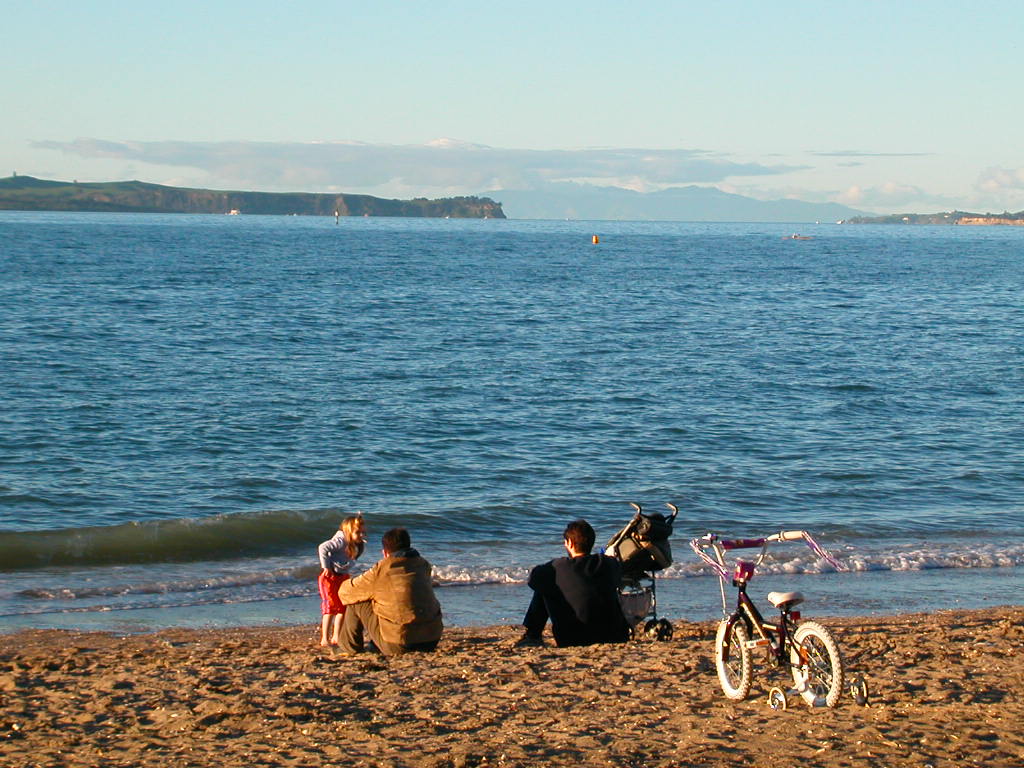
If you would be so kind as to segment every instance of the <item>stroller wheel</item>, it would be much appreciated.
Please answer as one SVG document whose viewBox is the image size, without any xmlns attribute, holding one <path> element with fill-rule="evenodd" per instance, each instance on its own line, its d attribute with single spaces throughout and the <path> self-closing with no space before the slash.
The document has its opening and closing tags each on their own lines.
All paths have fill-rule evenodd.
<svg viewBox="0 0 1024 768">
<path fill-rule="evenodd" d="M 644 635 L 652 639 L 662 641 L 671 639 L 673 632 L 672 624 L 666 619 L 652 619 L 646 622 L 644 626 Z"/>
<path fill-rule="evenodd" d="M 656 635 L 656 639 L 660 641 L 666 641 L 671 639 L 673 635 L 673 628 L 670 622 L 666 619 L 663 618 L 657 621 Z"/>
</svg>

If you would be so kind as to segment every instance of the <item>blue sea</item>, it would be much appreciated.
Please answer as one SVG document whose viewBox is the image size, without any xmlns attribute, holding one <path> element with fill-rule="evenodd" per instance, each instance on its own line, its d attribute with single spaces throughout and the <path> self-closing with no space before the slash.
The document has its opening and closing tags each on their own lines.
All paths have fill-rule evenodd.
<svg viewBox="0 0 1024 768">
<path fill-rule="evenodd" d="M 127 632 L 166 626 L 318 622 L 316 544 L 332 535 L 341 517 L 363 510 L 371 536 L 364 567 L 376 560 L 380 533 L 402 524 L 433 565 L 448 624 L 518 623 L 530 595 L 525 580 L 531 565 L 561 554 L 561 532 L 568 519 L 587 517 L 603 543 L 630 520 L 632 501 L 655 513 L 677 503 L 672 565 L 657 576 L 659 612 L 669 618 L 704 619 L 721 614 L 718 579 L 686 545 L 696 535 L 754 536 L 805 528 L 841 562 L 837 571 L 799 542 L 776 546 L 758 572 L 751 593 L 797 587 L 808 595 L 805 613 L 860 615 L 1021 603 L 1024 552 L 1024 228 L 801 225 L 809 240 L 789 240 L 794 225 L 216 216 L 1 212 L 0 222 L 0 626 L 93 628 Z"/>
</svg>

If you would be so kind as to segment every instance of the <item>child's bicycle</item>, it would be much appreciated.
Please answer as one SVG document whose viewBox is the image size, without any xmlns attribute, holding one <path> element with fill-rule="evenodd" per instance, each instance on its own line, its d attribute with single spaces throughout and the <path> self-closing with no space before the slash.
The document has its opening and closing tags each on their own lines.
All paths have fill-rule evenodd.
<svg viewBox="0 0 1024 768">
<path fill-rule="evenodd" d="M 771 690 L 768 702 L 773 709 L 785 709 L 787 693 L 798 694 L 811 707 L 834 707 L 842 695 L 844 671 L 837 644 L 829 630 L 814 621 L 801 621 L 801 613 L 793 609 L 805 599 L 800 592 L 771 592 L 766 596 L 769 602 L 781 612 L 778 623 L 766 622 L 747 593 L 747 585 L 765 556 L 769 543 L 802 540 L 820 557 L 840 568 L 838 563 L 804 531 L 785 531 L 774 535 L 750 539 L 724 539 L 711 533 L 690 541 L 691 547 L 700 558 L 717 572 L 720 577 L 724 618 L 718 627 L 715 643 L 715 661 L 718 677 L 726 697 L 733 700 L 741 700 L 747 697 L 752 684 L 752 655 L 755 649 L 764 649 L 766 661 L 773 668 L 791 671 L 794 687 L 787 692 L 778 687 Z M 761 548 L 754 562 L 738 560 L 731 575 L 725 563 L 725 552 L 746 548 Z M 729 579 L 738 591 L 735 609 L 729 615 L 725 593 L 725 584 Z"/>
</svg>

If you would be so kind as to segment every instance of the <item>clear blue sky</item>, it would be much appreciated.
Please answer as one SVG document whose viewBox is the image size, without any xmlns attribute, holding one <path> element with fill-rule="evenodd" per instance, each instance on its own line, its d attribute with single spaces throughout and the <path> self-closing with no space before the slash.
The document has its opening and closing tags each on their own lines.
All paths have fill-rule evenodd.
<svg viewBox="0 0 1024 768">
<path fill-rule="evenodd" d="M 83 180 L 134 179 L 221 188 L 366 191 L 392 195 L 472 193 L 574 178 L 650 191 L 667 185 L 708 184 L 757 197 L 835 200 L 873 211 L 1024 210 L 1024 99 L 1022 91 L 1024 16 L 1018 4 L 999 0 L 974 6 L 950 2 L 740 2 L 712 5 L 686 2 L 348 2 L 63 2 L 0 0 L 3 36 L 0 48 L 0 172 Z"/>
</svg>

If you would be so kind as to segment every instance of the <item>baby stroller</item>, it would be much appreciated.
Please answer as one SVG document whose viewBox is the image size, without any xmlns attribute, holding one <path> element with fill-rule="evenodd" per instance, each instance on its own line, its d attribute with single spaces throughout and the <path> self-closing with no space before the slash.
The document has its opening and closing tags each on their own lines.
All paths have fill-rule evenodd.
<svg viewBox="0 0 1024 768">
<path fill-rule="evenodd" d="M 656 609 L 655 573 L 669 566 L 672 562 L 671 550 L 669 540 L 678 509 L 673 503 L 667 505 L 673 512 L 668 518 L 659 513 L 644 514 L 639 504 L 630 502 L 636 513 L 626 526 L 610 539 L 604 554 L 617 558 L 622 564 L 622 582 L 619 589 L 620 602 L 625 616 L 636 636 L 643 621 L 643 634 L 659 640 L 669 640 L 672 635 L 672 624 L 666 619 L 658 619 Z"/>
</svg>

